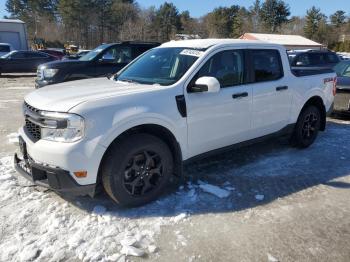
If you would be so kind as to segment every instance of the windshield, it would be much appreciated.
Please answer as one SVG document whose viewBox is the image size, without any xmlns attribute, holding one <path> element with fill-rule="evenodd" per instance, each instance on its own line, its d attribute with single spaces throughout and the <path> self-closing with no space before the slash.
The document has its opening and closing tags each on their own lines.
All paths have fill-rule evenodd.
<svg viewBox="0 0 350 262">
<path fill-rule="evenodd" d="M 350 77 L 350 61 L 344 61 L 337 64 L 337 65 L 333 67 L 333 70 L 336 72 L 337 76 L 343 76 Z"/>
<path fill-rule="evenodd" d="M 149 51 L 129 66 L 124 69 L 116 78 L 115 80 L 141 83 L 148 84 L 171 85 L 177 82 L 203 53 L 204 50 L 181 48 L 157 48 Z"/>
<path fill-rule="evenodd" d="M 110 45 L 103 44 L 105 45 L 101 45 L 92 50 L 78 59 L 81 61 L 90 61 L 92 60 L 98 55 L 106 48 Z"/>
</svg>

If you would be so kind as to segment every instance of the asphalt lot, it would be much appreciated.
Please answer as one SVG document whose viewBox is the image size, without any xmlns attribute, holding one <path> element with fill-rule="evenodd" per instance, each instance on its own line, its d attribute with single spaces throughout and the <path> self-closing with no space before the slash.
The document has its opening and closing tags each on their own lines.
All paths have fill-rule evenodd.
<svg viewBox="0 0 350 262">
<path fill-rule="evenodd" d="M 216 156 L 190 164 L 185 167 L 186 183 L 176 191 L 145 207 L 127 210 L 118 208 L 103 194 L 92 200 L 88 197 L 74 198 L 63 198 L 51 192 L 32 187 L 12 170 L 8 156 L 12 155 L 17 146 L 9 141 L 8 135 L 15 132 L 22 123 L 21 106 L 25 94 L 34 90 L 34 75 L 10 75 L 0 77 L 0 222 L 0 261 L 114 261 L 126 259 L 132 261 L 336 261 L 350 262 L 350 120 L 329 119 L 327 131 L 321 134 L 313 146 L 305 150 L 292 149 L 284 139 L 270 141 Z M 124 255 L 122 240 L 129 235 L 147 240 L 147 244 L 140 244 L 139 248 L 148 250 L 142 258 Z M 204 191 L 207 184 L 226 189 L 230 194 L 222 198 Z"/>
</svg>

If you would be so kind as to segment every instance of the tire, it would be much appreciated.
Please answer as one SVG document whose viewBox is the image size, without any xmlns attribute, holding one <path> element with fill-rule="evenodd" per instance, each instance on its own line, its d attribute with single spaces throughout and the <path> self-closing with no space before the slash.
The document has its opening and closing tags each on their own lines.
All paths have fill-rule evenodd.
<svg viewBox="0 0 350 262">
<path fill-rule="evenodd" d="M 108 195 L 121 206 L 126 206 L 130 207 L 143 205 L 154 200 L 160 196 L 170 184 L 174 169 L 174 163 L 172 154 L 167 144 L 157 137 L 147 134 L 135 134 L 127 137 L 123 140 L 112 145 L 104 159 L 101 170 L 102 180 L 103 186 Z"/>
<path fill-rule="evenodd" d="M 292 138 L 292 145 L 301 148 L 306 148 L 313 144 L 317 137 L 321 124 L 321 112 L 316 106 L 310 105 L 303 109 L 301 113 L 298 118 Z"/>
</svg>

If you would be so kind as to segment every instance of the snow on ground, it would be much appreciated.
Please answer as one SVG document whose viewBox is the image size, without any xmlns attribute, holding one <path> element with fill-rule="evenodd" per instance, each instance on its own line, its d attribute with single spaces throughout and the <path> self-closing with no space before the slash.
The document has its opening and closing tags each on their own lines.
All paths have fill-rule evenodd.
<svg viewBox="0 0 350 262">
<path fill-rule="evenodd" d="M 32 185 L 17 174 L 12 167 L 12 157 L 0 158 L 0 261 L 63 261 L 69 259 L 76 261 L 121 261 L 132 256 L 152 257 L 159 252 L 156 240 L 163 228 L 176 224 L 191 223 L 194 215 L 201 214 L 228 212 L 251 208 L 262 203 L 266 203 L 275 199 L 333 179 L 348 174 L 348 165 L 344 165 L 349 159 L 350 128 L 349 121 L 330 123 L 326 133 L 321 133 L 314 146 L 303 151 L 285 146 L 277 146 L 267 149 L 271 144 L 254 147 L 254 151 L 241 149 L 239 153 L 229 153 L 185 167 L 186 183 L 175 192 L 167 195 L 148 205 L 132 209 L 120 209 L 105 196 L 96 199 L 82 198 L 64 199 L 54 193 Z M 186 246 L 188 239 L 180 231 L 176 233 L 176 243 L 168 243 L 177 247 Z M 306 177 L 313 180 L 306 183 L 295 183 L 302 180 Z M 286 183 L 291 187 L 285 187 Z"/>
<path fill-rule="evenodd" d="M 12 165 L 12 157 L 5 157 L 0 159 L 0 207 L 2 211 L 0 217 L 3 221 L 1 231 L 6 237 L 0 241 L 0 261 L 29 261 L 37 259 L 39 261 L 60 261 L 72 257 L 85 261 L 116 261 L 125 259 L 125 256 L 143 256 L 157 251 L 157 247 L 154 242 L 154 237 L 161 232 L 161 226 L 185 222 L 190 218 L 190 214 L 184 210 L 181 206 L 176 209 L 180 211 L 172 216 L 143 216 L 145 208 L 116 211 L 109 211 L 107 207 L 102 205 L 95 205 L 89 210 L 79 209 L 82 200 L 76 201 L 76 207 L 71 203 L 60 198 L 52 192 L 40 190 L 17 174 Z M 226 196 L 230 192 L 200 181 L 200 185 L 189 183 L 186 189 L 182 186 L 179 191 L 151 205 L 153 210 L 162 208 L 163 204 L 178 198 L 184 203 L 188 202 L 193 204 L 200 193 L 200 188 L 218 197 Z M 186 243 L 183 237 L 179 235 L 178 240 L 182 246 Z M 16 211 L 12 212 L 13 207 L 17 207 Z M 83 199 L 83 201 L 89 201 L 89 198 Z M 15 137 L 13 134 L 8 137 Z"/>
<path fill-rule="evenodd" d="M 11 134 L 7 135 L 8 141 L 8 143 L 13 144 L 18 144 L 19 140 L 18 141 L 19 137 L 19 134 L 17 133 L 9 133 Z"/>
</svg>

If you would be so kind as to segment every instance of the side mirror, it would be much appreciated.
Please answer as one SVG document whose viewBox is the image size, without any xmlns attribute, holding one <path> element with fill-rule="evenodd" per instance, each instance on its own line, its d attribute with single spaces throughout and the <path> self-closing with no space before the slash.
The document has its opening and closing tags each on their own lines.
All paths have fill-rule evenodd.
<svg viewBox="0 0 350 262">
<path fill-rule="evenodd" d="M 114 63 L 114 59 L 112 58 L 107 58 L 103 57 L 99 59 L 98 62 L 104 64 Z"/>
<path fill-rule="evenodd" d="M 201 92 L 203 92 L 216 93 L 220 91 L 220 84 L 218 80 L 214 77 L 200 77 L 195 83 L 195 84 L 192 88 L 191 86 L 190 92 L 196 93 Z"/>
</svg>

